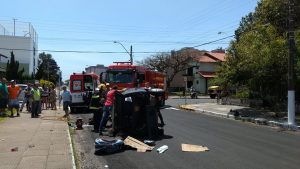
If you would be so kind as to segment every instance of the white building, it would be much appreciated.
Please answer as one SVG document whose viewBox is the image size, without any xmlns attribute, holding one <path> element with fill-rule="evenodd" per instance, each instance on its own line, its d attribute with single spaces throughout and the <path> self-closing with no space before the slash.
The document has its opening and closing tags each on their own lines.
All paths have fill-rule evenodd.
<svg viewBox="0 0 300 169">
<path fill-rule="evenodd" d="M 95 65 L 97 66 L 89 66 L 86 68 L 85 69 L 86 72 L 89 73 L 94 73 L 98 75 L 100 75 L 100 73 L 105 72 L 107 69 L 108 68 L 103 65 L 99 64 Z"/>
<path fill-rule="evenodd" d="M 14 52 L 15 60 L 19 62 L 19 70 L 22 70 L 24 68 L 25 72 L 23 75 L 27 74 L 28 75 L 35 74 L 37 66 L 38 58 L 38 38 L 37 34 L 34 29 L 30 23 L 19 22 L 15 22 L 7 23 L 9 22 L 0 21 L 0 54 L 1 54 L 9 58 L 0 57 L 0 67 L 1 67 L 0 71 L 5 71 L 6 65 L 8 60 L 10 60 L 11 52 Z"/>
</svg>

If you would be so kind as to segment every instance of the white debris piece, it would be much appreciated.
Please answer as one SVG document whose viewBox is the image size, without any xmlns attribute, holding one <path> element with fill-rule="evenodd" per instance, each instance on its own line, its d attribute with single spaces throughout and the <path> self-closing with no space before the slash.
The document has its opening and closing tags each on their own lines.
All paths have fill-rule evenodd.
<svg viewBox="0 0 300 169">
<path fill-rule="evenodd" d="M 162 145 L 164 146 L 159 147 L 157 150 L 158 153 L 162 153 L 166 151 L 167 149 L 168 151 L 168 146 L 166 145 Z"/>
</svg>

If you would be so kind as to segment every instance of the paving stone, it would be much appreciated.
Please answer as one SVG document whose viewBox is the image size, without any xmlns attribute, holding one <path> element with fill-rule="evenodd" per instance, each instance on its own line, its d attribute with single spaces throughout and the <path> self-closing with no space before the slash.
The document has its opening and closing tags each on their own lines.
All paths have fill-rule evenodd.
<svg viewBox="0 0 300 169">
<path fill-rule="evenodd" d="M 17 164 L 9 165 L 4 165 L 0 164 L 0 168 L 3 169 L 15 169 L 17 166 Z"/>
<path fill-rule="evenodd" d="M 53 145 L 54 144 L 68 144 L 69 142 L 68 138 L 66 137 L 62 138 L 58 137 L 59 138 L 52 138 L 51 140 Z"/>
<path fill-rule="evenodd" d="M 72 169 L 72 164 L 66 163 L 63 161 L 60 161 L 56 162 L 47 162 L 46 167 L 46 169 Z"/>
<path fill-rule="evenodd" d="M 51 162 L 64 161 L 71 161 L 72 160 L 70 156 L 68 155 L 62 154 L 64 155 L 49 155 L 47 161 L 47 162 Z"/>
<path fill-rule="evenodd" d="M 72 168 L 72 157 L 68 135 L 68 126 L 65 121 L 57 120 L 58 118 L 54 120 L 44 120 L 40 118 L 30 118 L 30 113 L 22 113 L 20 118 L 9 118 L 0 123 L 0 169 L 38 169 L 43 169 L 47 168 L 52 169 L 57 169 Z M 58 114 L 54 111 L 48 110 L 44 110 L 41 116 L 46 116 L 61 117 L 64 113 Z M 11 148 L 14 148 L 18 146 L 18 151 L 11 152 Z"/>
<path fill-rule="evenodd" d="M 45 149 L 47 150 L 44 149 L 44 150 L 39 149 L 41 150 L 35 150 L 37 149 L 31 150 L 33 149 L 29 149 L 22 155 L 25 156 L 47 156 L 49 154 L 49 150 Z"/>
<path fill-rule="evenodd" d="M 25 169 L 30 168 L 32 169 L 37 168 L 41 169 L 46 167 L 47 156 L 27 156 L 23 157 L 19 165 L 18 164 L 18 169 Z"/>
<path fill-rule="evenodd" d="M 0 168 L 2 169 L 2 166 L 16 166 L 20 163 L 21 159 L 21 155 L 23 154 L 18 154 L 20 155 L 12 156 L 4 156 L 6 157 L 2 156 L 0 158 Z"/>
<path fill-rule="evenodd" d="M 70 154 L 70 145 L 68 144 L 53 144 L 55 145 L 51 145 L 50 148 L 49 154 L 52 155 L 63 155 Z"/>
</svg>

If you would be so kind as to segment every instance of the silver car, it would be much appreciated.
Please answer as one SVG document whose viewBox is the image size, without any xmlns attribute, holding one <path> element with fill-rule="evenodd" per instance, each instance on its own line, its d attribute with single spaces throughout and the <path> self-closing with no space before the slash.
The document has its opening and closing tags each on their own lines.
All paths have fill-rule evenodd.
<svg viewBox="0 0 300 169">
<path fill-rule="evenodd" d="M 25 91 L 28 87 L 28 85 L 26 84 L 15 84 L 20 87 L 21 91 L 21 92 L 18 98 L 20 104 L 21 103 L 22 103 L 25 97 Z"/>
</svg>

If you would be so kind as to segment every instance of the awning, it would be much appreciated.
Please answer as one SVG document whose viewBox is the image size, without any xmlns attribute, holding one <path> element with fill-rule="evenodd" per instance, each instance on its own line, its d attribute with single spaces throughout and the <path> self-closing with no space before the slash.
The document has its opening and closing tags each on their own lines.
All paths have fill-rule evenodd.
<svg viewBox="0 0 300 169">
<path fill-rule="evenodd" d="M 211 78 L 215 77 L 215 72 L 211 72 L 199 71 L 198 74 L 205 78 Z"/>
</svg>

